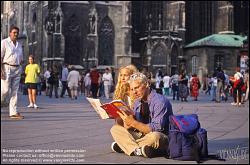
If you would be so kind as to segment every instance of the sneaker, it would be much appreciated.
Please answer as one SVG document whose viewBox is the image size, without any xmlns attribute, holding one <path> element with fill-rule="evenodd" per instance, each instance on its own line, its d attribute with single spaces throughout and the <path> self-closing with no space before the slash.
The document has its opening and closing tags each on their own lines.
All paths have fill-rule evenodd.
<svg viewBox="0 0 250 165">
<path fill-rule="evenodd" d="M 113 142 L 111 145 L 112 152 L 113 151 L 119 153 L 124 153 L 124 151 L 120 148 L 116 142 Z"/>
<path fill-rule="evenodd" d="M 157 154 L 156 149 L 153 148 L 153 147 L 145 145 L 145 146 L 138 148 L 137 147 L 133 153 L 135 156 L 142 156 L 146 158 L 151 158 L 156 156 Z"/>
<path fill-rule="evenodd" d="M 154 147 L 149 146 L 145 145 L 147 146 L 143 146 L 141 150 L 142 151 L 142 155 L 147 158 L 151 158 L 155 156 L 156 156 L 156 149 L 152 148 Z"/>
<path fill-rule="evenodd" d="M 30 104 L 26 107 L 31 108 L 35 107 L 34 106 L 33 104 Z"/>
<path fill-rule="evenodd" d="M 12 119 L 17 119 L 17 120 L 25 118 L 23 117 L 25 116 L 21 116 L 20 113 L 16 113 L 18 114 L 12 115 L 9 117 Z"/>
<path fill-rule="evenodd" d="M 34 106 L 35 109 L 39 108 L 35 103 Z"/>
<path fill-rule="evenodd" d="M 133 153 L 133 155 L 138 156 L 143 156 L 141 146 L 140 148 L 136 148 Z"/>
<path fill-rule="evenodd" d="M 231 105 L 237 105 L 237 103 L 233 102 L 232 101 Z"/>
</svg>

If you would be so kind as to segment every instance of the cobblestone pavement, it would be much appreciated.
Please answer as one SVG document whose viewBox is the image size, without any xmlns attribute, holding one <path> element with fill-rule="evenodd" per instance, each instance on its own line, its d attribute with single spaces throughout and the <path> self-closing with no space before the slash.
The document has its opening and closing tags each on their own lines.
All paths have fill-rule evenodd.
<svg viewBox="0 0 250 165">
<path fill-rule="evenodd" d="M 18 103 L 19 111 L 26 117 L 22 120 L 16 121 L 8 118 L 8 108 L 1 108 L 1 163 L 87 163 L 100 164 L 113 163 L 127 163 L 131 164 L 144 163 L 167 164 L 176 164 L 185 163 L 194 164 L 197 162 L 191 161 L 177 161 L 160 157 L 149 159 L 141 157 L 131 156 L 127 156 L 123 154 L 113 153 L 110 148 L 110 145 L 113 141 L 109 131 L 114 122 L 113 120 L 101 120 L 83 95 L 76 100 L 72 100 L 67 97 L 63 98 L 49 98 L 45 96 L 38 96 L 38 101 L 39 109 L 35 109 L 25 108 L 28 104 L 28 97 L 20 94 Z M 228 102 L 216 103 L 212 102 L 207 95 L 201 94 L 198 102 L 191 101 L 190 96 L 188 102 L 175 101 L 169 96 L 175 114 L 180 114 L 197 113 L 202 127 L 208 130 L 208 144 L 209 154 L 214 154 L 219 155 L 227 161 L 212 160 L 212 159 L 201 162 L 205 164 L 222 164 L 249 163 L 249 101 L 240 107 L 231 106 L 232 97 Z M 104 102 L 109 101 L 103 98 L 100 99 Z"/>
</svg>

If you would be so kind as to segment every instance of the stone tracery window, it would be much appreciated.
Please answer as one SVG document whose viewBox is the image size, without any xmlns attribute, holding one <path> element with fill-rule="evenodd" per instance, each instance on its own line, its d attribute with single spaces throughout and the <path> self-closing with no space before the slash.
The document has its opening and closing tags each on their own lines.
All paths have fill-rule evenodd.
<svg viewBox="0 0 250 165">
<path fill-rule="evenodd" d="M 100 26 L 98 34 L 99 36 L 98 53 L 99 65 L 113 65 L 114 51 L 114 27 L 112 22 L 110 18 L 108 17 L 104 17 L 102 21 Z"/>
<path fill-rule="evenodd" d="M 197 60 L 197 56 L 195 55 L 193 56 L 192 57 L 192 74 L 196 73 L 196 75 L 198 71 Z"/>
<path fill-rule="evenodd" d="M 214 60 L 215 60 L 214 63 L 214 70 L 215 70 L 219 67 L 221 67 L 223 70 L 224 56 L 221 54 L 216 54 Z"/>
<path fill-rule="evenodd" d="M 166 57 L 167 55 L 162 46 L 163 45 L 158 45 L 153 51 L 152 60 L 152 64 L 165 65 L 166 65 Z"/>
</svg>

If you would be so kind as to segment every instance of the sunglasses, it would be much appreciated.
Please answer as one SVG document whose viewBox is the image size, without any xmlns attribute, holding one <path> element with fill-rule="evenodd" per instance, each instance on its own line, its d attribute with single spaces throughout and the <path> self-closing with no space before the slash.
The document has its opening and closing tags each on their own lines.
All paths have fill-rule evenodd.
<svg viewBox="0 0 250 165">
<path fill-rule="evenodd" d="M 144 74 L 140 73 L 135 73 L 130 76 L 130 81 L 139 80 L 137 79 L 143 80 L 147 80 L 147 78 Z"/>
</svg>

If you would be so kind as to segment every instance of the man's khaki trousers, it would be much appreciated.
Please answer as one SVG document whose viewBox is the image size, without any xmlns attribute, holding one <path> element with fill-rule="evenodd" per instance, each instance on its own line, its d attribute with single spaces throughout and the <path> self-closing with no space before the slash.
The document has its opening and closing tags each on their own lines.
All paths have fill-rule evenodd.
<svg viewBox="0 0 250 165">
<path fill-rule="evenodd" d="M 1 97 L 6 98 L 8 94 L 10 99 L 9 106 L 9 116 L 17 114 L 17 94 L 19 86 L 21 76 L 21 67 L 16 67 L 5 65 L 4 66 L 4 70 L 6 79 L 4 80 L 1 79 Z"/>
<path fill-rule="evenodd" d="M 151 132 L 145 135 L 144 136 L 141 132 L 137 132 L 132 130 L 128 130 L 125 128 L 117 124 L 115 124 L 110 130 L 112 136 L 114 140 L 118 145 L 127 155 L 131 155 L 135 150 L 137 148 L 147 145 L 159 150 L 166 151 L 167 149 L 168 144 L 168 140 L 167 135 L 164 134 L 159 132 Z"/>
</svg>

